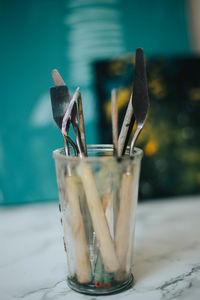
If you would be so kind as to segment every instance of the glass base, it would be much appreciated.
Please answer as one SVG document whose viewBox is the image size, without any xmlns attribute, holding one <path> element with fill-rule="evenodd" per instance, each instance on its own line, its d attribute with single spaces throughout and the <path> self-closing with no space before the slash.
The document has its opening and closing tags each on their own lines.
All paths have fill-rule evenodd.
<svg viewBox="0 0 200 300">
<path fill-rule="evenodd" d="M 132 287 L 134 283 L 134 278 L 132 274 L 130 274 L 126 281 L 120 282 L 116 281 L 112 281 L 111 284 L 110 283 L 108 287 L 106 284 L 102 284 L 100 281 L 94 282 L 96 283 L 83 284 L 79 284 L 76 279 L 77 278 L 68 278 L 67 280 L 69 287 L 77 292 L 89 295 L 105 295 L 119 293 Z"/>
</svg>

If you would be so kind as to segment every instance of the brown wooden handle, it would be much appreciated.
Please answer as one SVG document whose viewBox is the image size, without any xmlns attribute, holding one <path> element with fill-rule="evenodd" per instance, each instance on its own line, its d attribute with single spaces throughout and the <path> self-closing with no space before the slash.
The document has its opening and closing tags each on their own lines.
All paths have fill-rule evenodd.
<svg viewBox="0 0 200 300">
<path fill-rule="evenodd" d="M 120 281 L 120 280 L 124 280 L 127 276 L 126 268 L 127 260 L 127 256 L 129 248 L 130 232 L 131 215 L 132 207 L 132 193 L 133 175 L 129 173 L 124 173 L 122 177 L 122 183 L 120 193 L 120 205 L 119 210 L 116 227 L 115 243 L 116 247 L 116 251 L 120 266 L 120 270 L 117 274 L 116 279 Z"/>
<path fill-rule="evenodd" d="M 99 247 L 104 265 L 107 272 L 116 272 L 119 267 L 119 265 L 114 246 L 109 230 L 101 201 L 96 185 L 95 179 L 92 170 L 90 166 L 82 162 L 80 168 L 81 166 L 80 175 L 84 188 L 89 209 L 93 225 L 94 230 L 96 234 L 99 245 Z"/>
<path fill-rule="evenodd" d="M 72 232 L 74 240 L 75 250 L 76 263 L 77 281 L 80 283 L 88 283 L 91 279 L 91 275 L 89 259 L 88 250 L 88 246 L 85 232 L 83 220 L 81 213 L 79 202 L 79 195 L 78 188 L 73 176 L 69 177 L 66 177 L 66 186 L 69 204 L 71 213 L 72 223 Z"/>
<path fill-rule="evenodd" d="M 111 236 L 113 239 L 114 241 L 114 230 L 115 222 L 114 217 L 115 219 L 114 209 L 113 196 L 111 191 L 108 191 L 104 193 L 102 200 L 102 204 L 104 212 L 106 219 L 107 225 L 108 225 Z"/>
</svg>

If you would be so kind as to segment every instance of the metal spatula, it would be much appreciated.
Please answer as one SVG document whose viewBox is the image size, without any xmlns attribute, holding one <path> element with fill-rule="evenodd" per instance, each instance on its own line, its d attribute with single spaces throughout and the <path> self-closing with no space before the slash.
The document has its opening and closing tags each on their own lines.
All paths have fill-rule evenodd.
<svg viewBox="0 0 200 300">
<path fill-rule="evenodd" d="M 70 91 L 69 90 L 65 84 L 62 78 L 57 70 L 53 70 L 52 72 L 52 76 L 55 84 L 55 86 L 50 89 L 51 102 L 52 106 L 53 117 L 56 123 L 60 130 L 62 130 L 62 121 L 66 110 L 69 105 L 71 97 Z M 69 142 L 73 148 L 76 155 L 78 154 L 78 150 L 76 145 L 74 143 L 69 136 L 63 136 L 66 155 L 69 155 L 69 151 L 68 144 Z M 66 125 L 66 132 L 68 132 L 70 124 L 70 120 Z"/>
<path fill-rule="evenodd" d="M 133 110 L 136 122 L 136 130 L 132 139 L 130 149 L 130 157 L 133 157 L 135 143 L 145 123 L 149 107 L 149 100 L 148 91 L 147 80 L 145 64 L 143 49 L 141 48 L 137 48 L 136 53 L 136 59 L 134 77 L 133 89 L 132 100 Z"/>
<path fill-rule="evenodd" d="M 70 100 L 69 90 L 68 90 L 67 86 L 55 86 L 57 87 L 52 87 L 50 90 L 51 100 L 53 115 L 53 117 L 56 123 L 60 130 L 62 127 L 62 122 L 64 114 L 69 104 Z M 69 121 L 67 125 L 66 131 L 68 131 L 69 125 Z"/>
</svg>

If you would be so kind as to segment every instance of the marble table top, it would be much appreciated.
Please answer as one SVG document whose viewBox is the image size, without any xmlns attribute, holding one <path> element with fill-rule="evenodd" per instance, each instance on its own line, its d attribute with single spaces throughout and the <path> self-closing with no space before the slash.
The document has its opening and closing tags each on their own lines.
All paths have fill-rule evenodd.
<svg viewBox="0 0 200 300">
<path fill-rule="evenodd" d="M 79 294 L 69 289 L 66 283 L 66 259 L 63 247 L 62 236 L 62 230 L 58 208 L 58 203 L 47 203 L 5 208 L 0 208 L 0 300 L 45 300 L 110 299 L 141 300 L 145 299 L 152 300 L 163 299 L 200 300 L 200 196 L 196 196 L 158 201 L 153 201 L 139 204 L 137 211 L 134 266 L 135 285 L 129 290 L 116 295 L 96 297 Z"/>
</svg>

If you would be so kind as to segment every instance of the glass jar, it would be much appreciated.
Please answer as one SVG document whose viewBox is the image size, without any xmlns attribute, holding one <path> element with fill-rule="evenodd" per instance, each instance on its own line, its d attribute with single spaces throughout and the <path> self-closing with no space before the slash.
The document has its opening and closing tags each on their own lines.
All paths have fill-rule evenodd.
<svg viewBox="0 0 200 300">
<path fill-rule="evenodd" d="M 142 149 L 135 148 L 133 160 L 126 154 L 120 160 L 113 156 L 113 145 L 92 145 L 87 147 L 88 157 L 81 158 L 73 156 L 65 156 L 64 149 L 58 149 L 53 152 L 55 161 L 62 223 L 64 231 L 64 244 L 68 266 L 68 284 L 72 289 L 85 294 L 101 295 L 115 293 L 127 289 L 133 285 L 133 276 L 132 272 L 133 258 L 133 250 L 136 208 L 137 204 L 140 167 L 142 155 Z"/>
</svg>

